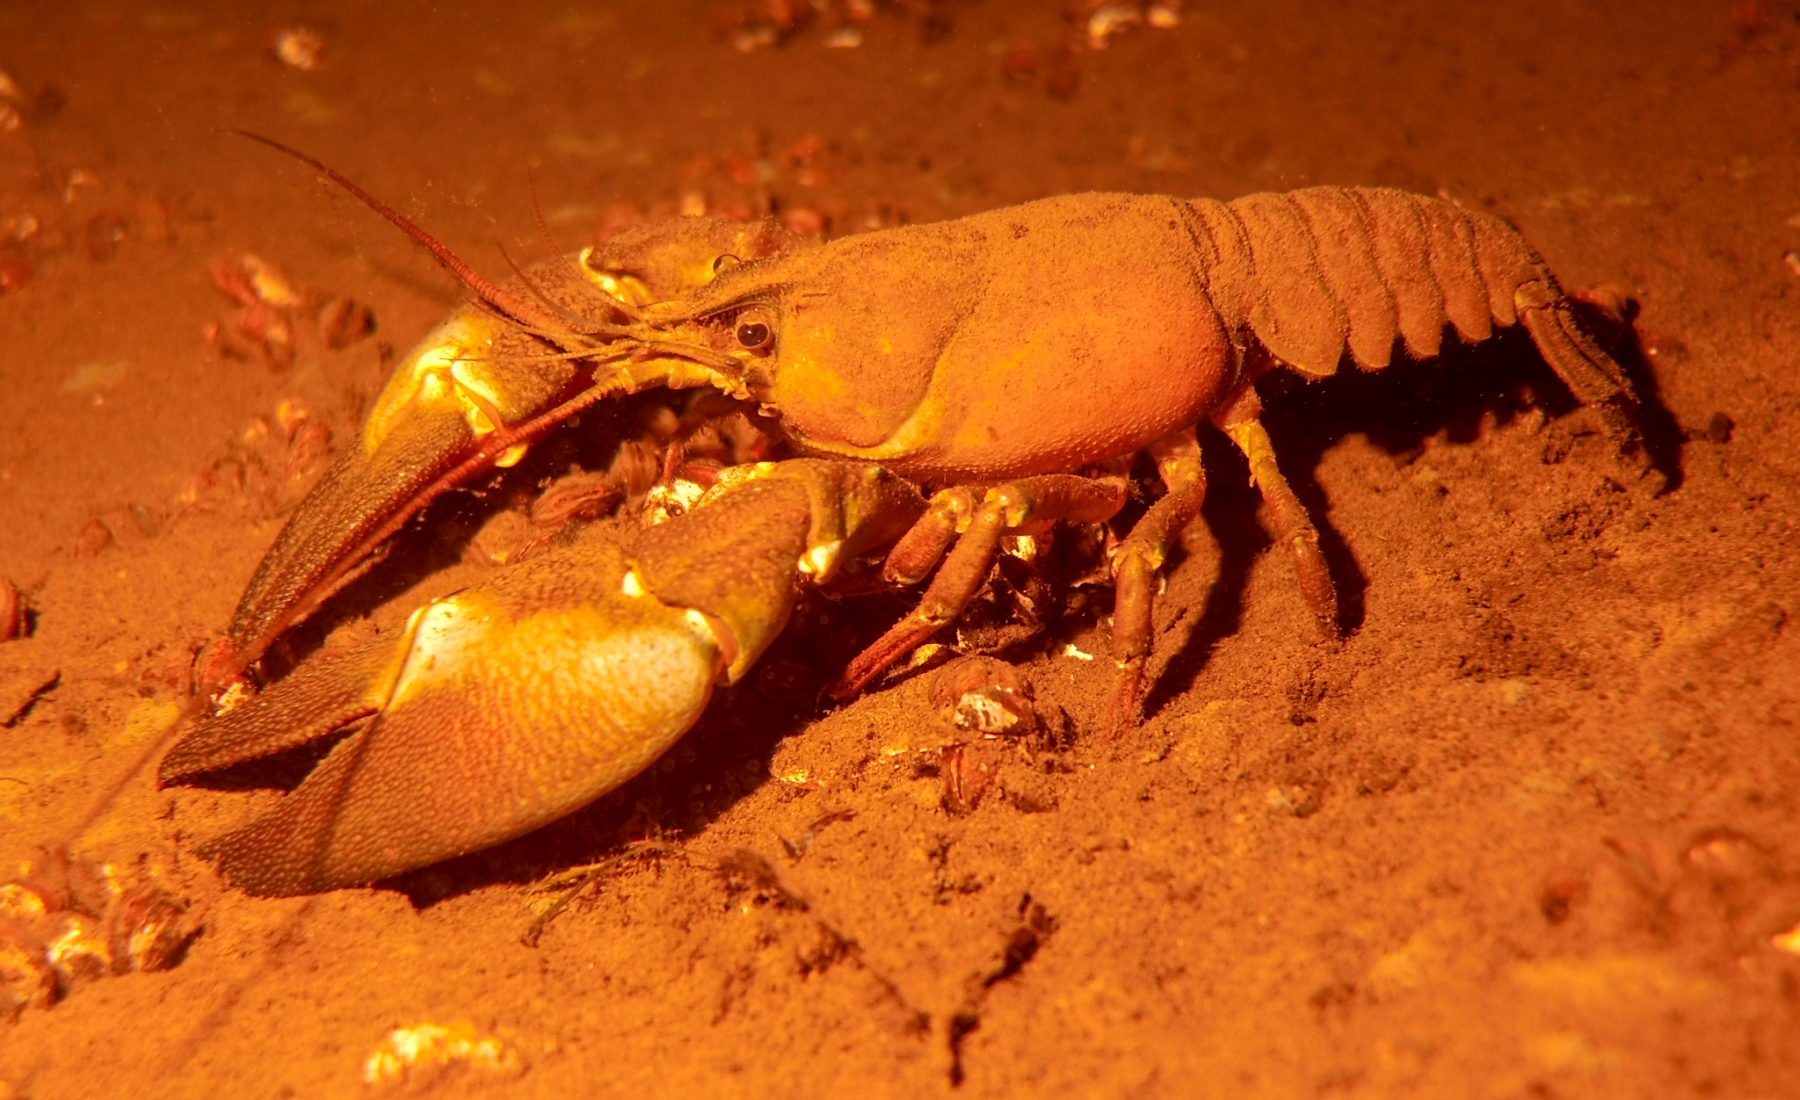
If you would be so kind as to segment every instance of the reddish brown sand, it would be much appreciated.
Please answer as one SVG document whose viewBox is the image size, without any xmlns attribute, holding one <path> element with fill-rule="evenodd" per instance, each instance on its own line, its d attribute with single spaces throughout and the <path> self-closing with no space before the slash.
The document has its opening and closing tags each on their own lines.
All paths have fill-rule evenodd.
<svg viewBox="0 0 1800 1100">
<path fill-rule="evenodd" d="M 1800 144 L 1800 8 L 1788 0 L 1504 4 L 1191 2 L 1177 28 L 1127 32 L 1102 51 L 1064 51 L 1071 25 L 1052 2 L 883 6 L 857 49 L 826 49 L 827 26 L 746 55 L 700 2 L 442 4 L 294 3 L 268 19 L 207 3 L 84 2 L 0 6 L 0 66 L 18 86 L 18 128 L 0 133 L 0 567 L 33 609 L 31 637 L 0 644 L 0 859 L 58 840 L 188 897 L 204 930 L 175 969 L 94 981 L 0 1029 L 0 1097 L 353 1095 L 409 1086 L 448 1095 L 1081 1095 L 1794 1096 L 1799 1092 L 1800 886 L 1800 493 Z M 1220 197 L 1322 183 L 1400 185 L 1512 218 L 1570 286 L 1609 283 L 1630 293 L 1676 487 L 1658 499 L 1616 489 L 1602 443 L 1572 423 L 1526 340 L 1272 394 L 1269 428 L 1302 495 L 1320 515 L 1353 630 L 1341 648 L 1316 643 L 1288 561 L 1269 550 L 1240 461 L 1209 439 L 1214 492 L 1161 603 L 1148 721 L 1119 743 L 1098 732 L 1108 664 L 1061 655 L 1066 642 L 1105 657 L 1104 624 L 1089 610 L 1022 664 L 1073 723 L 1071 747 L 1003 774 L 1004 793 L 957 817 L 944 810 L 922 677 L 819 716 L 739 691 L 643 779 L 558 827 L 382 888 L 271 902 L 222 888 L 195 848 L 274 796 L 264 790 L 154 789 L 141 775 L 79 830 L 180 704 L 192 649 L 221 627 L 309 466 L 244 433 L 296 397 L 341 447 L 385 373 L 382 347 L 404 349 L 458 301 L 457 288 L 397 233 L 305 169 L 223 131 L 247 127 L 305 147 L 414 216 L 491 274 L 507 270 L 496 248 L 542 257 L 525 184 L 532 168 L 551 230 L 569 247 L 626 213 L 671 215 L 683 200 L 824 215 L 832 232 L 970 213 L 1058 192 L 1110 189 Z M 208 263 L 229 249 L 256 252 L 308 288 L 370 304 L 378 336 L 333 352 L 304 324 L 291 368 L 223 356 L 202 331 L 236 309 L 209 284 Z M 365 1061 L 393 1028 L 465 1025 L 505 1045 L 501 1068 L 417 1066 L 402 1086 L 364 1086 Z M 533 886 L 661 831 L 667 850 L 607 868 L 528 947 L 520 938 L 553 896 Z M 415 563 L 378 595 L 380 625 L 483 567 L 430 574 Z M 310 73 L 277 62 L 269 45 L 287 18 L 320 32 L 325 53 Z"/>
</svg>

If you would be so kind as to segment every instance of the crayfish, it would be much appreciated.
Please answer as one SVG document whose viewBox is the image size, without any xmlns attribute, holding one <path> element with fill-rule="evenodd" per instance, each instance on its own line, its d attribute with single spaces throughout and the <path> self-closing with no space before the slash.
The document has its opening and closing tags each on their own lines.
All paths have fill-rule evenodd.
<svg viewBox="0 0 1800 1100">
<path fill-rule="evenodd" d="M 1128 483 L 1102 461 L 1147 452 L 1166 488 L 1113 551 L 1113 727 L 1136 722 L 1159 574 L 1173 541 L 1197 515 L 1206 489 L 1195 428 L 1216 426 L 1241 449 L 1309 605 L 1327 636 L 1339 633 L 1337 599 L 1313 523 L 1282 475 L 1260 414 L 1257 380 L 1279 367 L 1316 379 L 1349 362 L 1368 371 L 1387 366 L 1397 347 L 1416 360 L 1438 356 L 1446 327 L 1469 344 L 1520 324 L 1578 401 L 1596 411 L 1623 456 L 1641 457 L 1637 401 L 1625 372 L 1590 336 L 1540 256 L 1506 222 L 1443 200 L 1376 188 L 1317 188 L 1220 202 L 1122 194 L 1072 194 L 958 219 L 814 243 L 793 238 L 774 224 L 681 219 L 631 231 L 502 286 L 484 280 L 428 235 L 317 161 L 277 146 L 333 177 L 434 252 L 477 295 L 402 360 L 353 444 L 293 515 L 249 584 L 210 672 L 215 690 L 252 667 L 275 640 L 358 573 L 407 519 L 440 493 L 517 459 L 539 438 L 601 400 L 658 387 L 713 390 L 759 409 L 801 459 L 728 468 L 690 511 L 644 531 L 626 548 L 583 536 L 416 612 L 401 635 L 308 663 L 264 692 L 198 722 L 161 762 L 161 780 L 174 782 L 354 728 L 272 812 L 216 842 L 225 875 L 253 893 L 291 894 L 365 883 L 518 836 L 602 796 L 648 765 L 698 719 L 716 682 L 736 683 L 786 625 L 800 584 L 827 584 L 847 564 L 885 555 L 881 574 L 894 585 L 930 581 L 915 609 L 848 665 L 831 690 L 846 699 L 957 617 L 988 575 L 1003 536 L 1111 519 L 1128 500 Z"/>
</svg>

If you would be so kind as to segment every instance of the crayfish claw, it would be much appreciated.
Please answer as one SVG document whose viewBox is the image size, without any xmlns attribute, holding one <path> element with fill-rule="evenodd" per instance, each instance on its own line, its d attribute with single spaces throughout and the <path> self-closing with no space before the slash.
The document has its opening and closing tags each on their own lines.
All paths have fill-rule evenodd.
<svg viewBox="0 0 1800 1100">
<path fill-rule="evenodd" d="M 163 786 L 280 753 L 318 739 L 376 712 L 380 706 L 374 666 L 391 661 L 391 640 L 377 638 L 348 653 L 320 659 L 301 667 L 279 690 L 248 698 L 231 710 L 198 720 L 194 729 L 167 753 L 159 766 L 158 779 Z"/>
<path fill-rule="evenodd" d="M 301 785 L 310 789 L 303 798 L 299 788 L 281 801 L 273 811 L 199 849 L 201 856 L 217 860 L 222 876 L 232 884 L 256 896 L 288 896 L 325 890 L 344 883 L 334 880 L 332 867 L 345 861 L 340 857 L 334 860 L 333 828 L 343 809 L 359 760 L 369 747 L 360 733 L 336 750 Z"/>
<path fill-rule="evenodd" d="M 591 535 L 495 577 L 493 581 L 422 607 L 399 635 L 375 639 L 340 657 L 317 660 L 231 712 L 204 720 L 165 759 L 161 775 L 167 782 L 279 751 L 365 720 L 267 815 L 213 842 L 225 877 L 254 894 L 283 895 L 371 883 L 417 867 L 496 844 L 564 816 L 635 775 L 692 725 L 710 697 L 720 660 L 720 643 L 708 622 L 646 594 L 629 594 L 627 565 L 619 548 Z"/>
<path fill-rule="evenodd" d="M 293 676 L 227 713 L 201 720 L 166 756 L 160 772 L 166 783 L 275 753 L 359 723 L 270 813 L 216 840 L 209 850 L 230 882 L 258 895 L 288 895 L 370 883 L 509 840 L 566 815 L 614 789 L 652 763 L 700 717 L 717 682 L 738 680 L 784 627 L 794 604 L 796 562 L 807 559 L 824 532 L 856 555 L 892 541 L 924 508 L 911 484 L 859 467 L 799 459 L 775 465 L 639 536 L 628 553 L 602 527 L 415 612 L 404 631 L 302 666 Z"/>
</svg>

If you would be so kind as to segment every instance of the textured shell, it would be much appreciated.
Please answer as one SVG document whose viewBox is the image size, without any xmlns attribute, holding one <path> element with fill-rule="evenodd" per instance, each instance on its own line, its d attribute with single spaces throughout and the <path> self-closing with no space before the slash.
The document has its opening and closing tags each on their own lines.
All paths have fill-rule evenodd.
<svg viewBox="0 0 1800 1100">
<path fill-rule="evenodd" d="M 1317 187 L 1285 193 L 1254 194 L 1225 203 L 1194 199 L 1195 243 L 1209 276 L 1209 292 L 1220 313 L 1250 332 L 1280 360 L 1309 375 L 1333 374 L 1346 347 L 1357 366 L 1375 370 L 1388 365 L 1396 336 L 1415 359 L 1437 356 L 1446 321 L 1470 344 L 1489 338 L 1493 327 L 1516 323 L 1515 297 L 1521 285 L 1540 283 L 1548 300 L 1563 297 L 1540 257 L 1518 233 L 1499 219 L 1440 200 L 1391 189 Z"/>
</svg>

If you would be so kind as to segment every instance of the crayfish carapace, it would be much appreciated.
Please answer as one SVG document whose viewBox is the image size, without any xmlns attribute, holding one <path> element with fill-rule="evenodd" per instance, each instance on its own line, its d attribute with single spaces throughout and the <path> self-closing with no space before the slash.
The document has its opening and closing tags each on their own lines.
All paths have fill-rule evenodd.
<svg viewBox="0 0 1800 1100">
<path fill-rule="evenodd" d="M 917 609 L 849 665 L 834 690 L 846 698 L 957 616 L 988 573 L 1003 535 L 1112 518 L 1128 496 L 1123 478 L 1083 473 L 1104 460 L 1148 451 L 1166 487 L 1113 553 L 1114 727 L 1135 722 L 1159 572 L 1174 538 L 1196 517 L 1206 488 L 1195 427 L 1210 423 L 1241 448 L 1322 630 L 1337 635 L 1337 600 L 1312 521 L 1281 475 L 1261 417 L 1256 381 L 1278 367 L 1320 378 L 1348 359 L 1365 370 L 1386 367 L 1397 343 L 1413 358 L 1437 356 L 1446 326 L 1471 343 L 1520 324 L 1578 401 L 1596 411 L 1622 456 L 1641 459 L 1636 400 L 1624 371 L 1580 327 L 1570 301 L 1535 251 L 1504 221 L 1445 201 L 1386 189 L 1318 188 L 1221 202 L 1114 194 L 1067 195 L 961 219 L 815 243 L 795 241 L 767 223 L 663 222 L 497 288 L 376 200 L 364 198 L 434 251 L 479 297 L 436 330 L 397 369 L 354 445 L 291 518 L 245 592 L 215 671 L 234 676 L 353 573 L 424 501 L 519 453 L 572 414 L 614 394 L 706 386 L 761 407 L 805 460 L 729 472 L 699 505 L 620 551 L 583 539 L 418 612 L 401 638 L 308 664 L 260 696 L 200 723 L 162 762 L 162 779 L 175 781 L 363 723 L 275 810 L 220 843 L 226 873 L 255 892 L 290 894 L 370 881 L 514 837 L 604 794 L 647 765 L 698 718 L 715 680 L 739 677 L 785 623 L 798 577 L 827 578 L 846 557 L 886 553 L 884 576 L 898 584 L 932 579 Z"/>
</svg>

